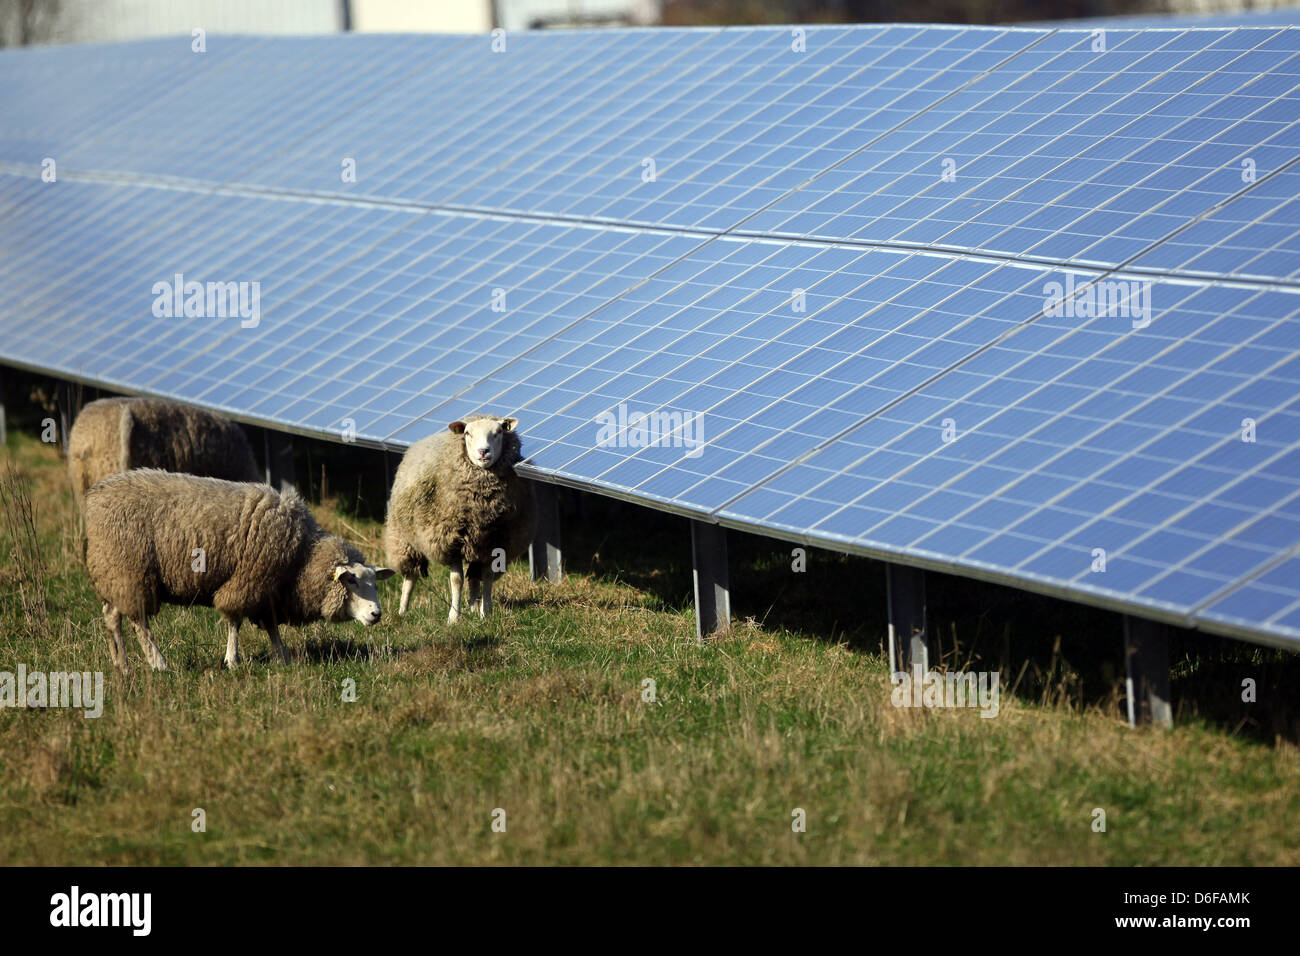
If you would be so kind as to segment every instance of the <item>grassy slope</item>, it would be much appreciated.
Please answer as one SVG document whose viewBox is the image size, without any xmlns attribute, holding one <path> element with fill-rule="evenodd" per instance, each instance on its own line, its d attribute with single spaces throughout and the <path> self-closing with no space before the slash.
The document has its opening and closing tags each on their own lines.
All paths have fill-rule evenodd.
<svg viewBox="0 0 1300 956">
<path fill-rule="evenodd" d="M 1186 719 L 1173 733 L 1128 730 L 1113 706 L 1048 705 L 1004 694 L 1001 717 L 984 721 L 975 713 L 893 709 L 883 660 L 874 649 L 750 621 L 704 648 L 695 645 L 689 605 L 643 576 L 572 573 L 559 588 L 532 584 L 517 564 L 499 586 L 500 610 L 494 620 L 447 628 L 442 577 L 418 589 L 412 615 L 366 631 L 354 624 L 285 631 L 294 664 L 272 664 L 265 635 L 243 629 L 244 666 L 233 675 L 218 668 L 224 642 L 212 610 L 165 608 L 154 629 L 174 669 L 159 676 L 142 671 L 138 647 L 127 637 L 136 670 L 128 680 L 114 675 L 97 606 L 82 567 L 74 511 L 56 452 L 25 435 L 10 435 L 10 453 L 33 481 L 42 549 L 50 569 L 50 633 L 23 619 L 9 540 L 0 529 L 0 669 L 103 670 L 108 702 L 98 721 L 65 712 L 0 710 L 0 863 L 56 864 L 416 863 L 1293 864 L 1300 861 L 1300 767 L 1293 745 L 1237 738 L 1220 723 Z M 316 509 L 323 522 L 379 556 L 380 526 L 327 506 Z M 807 833 L 790 831 L 795 806 L 807 810 Z M 191 810 L 207 811 L 207 833 L 191 832 Z M 641 701 L 643 678 L 657 682 L 658 702 Z M 1107 811 L 1107 833 L 1089 827 L 1096 806 Z M 491 832 L 490 814 L 505 808 L 507 832 Z M 356 680 L 358 702 L 341 700 L 344 679 Z M 622 566 L 596 554 L 595 569 Z"/>
</svg>

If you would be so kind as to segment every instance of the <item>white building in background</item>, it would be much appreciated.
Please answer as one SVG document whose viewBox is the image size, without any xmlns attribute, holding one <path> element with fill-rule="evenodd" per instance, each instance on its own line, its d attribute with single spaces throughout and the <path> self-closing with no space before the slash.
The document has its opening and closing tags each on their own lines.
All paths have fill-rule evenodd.
<svg viewBox="0 0 1300 956">
<path fill-rule="evenodd" d="M 35 5 L 46 9 L 36 42 L 101 42 L 162 35 L 187 35 L 198 26 L 214 34 L 318 34 L 339 32 L 349 16 L 351 29 L 362 32 L 487 33 L 497 24 L 509 30 L 523 30 L 538 22 L 548 25 L 612 24 L 633 25 L 655 23 L 659 15 L 659 0 L 274 0 L 43 0 L 32 0 Z M 13 35 L 7 25 L 0 25 L 6 35 Z"/>
<path fill-rule="evenodd" d="M 356 32 L 486 33 L 496 25 L 515 32 L 537 26 L 651 25 L 660 21 L 661 0 L 26 0 L 21 4 L 0 0 L 0 45 L 17 43 L 30 34 L 30 42 L 103 42 L 143 37 L 189 35 L 196 26 L 215 34 L 321 34 L 341 31 L 347 21 Z M 1233 13 L 1248 10 L 1260 11 L 1296 7 L 1300 0 L 1163 0 L 1169 14 Z M 25 9 L 34 26 L 24 31 L 18 22 Z"/>
</svg>

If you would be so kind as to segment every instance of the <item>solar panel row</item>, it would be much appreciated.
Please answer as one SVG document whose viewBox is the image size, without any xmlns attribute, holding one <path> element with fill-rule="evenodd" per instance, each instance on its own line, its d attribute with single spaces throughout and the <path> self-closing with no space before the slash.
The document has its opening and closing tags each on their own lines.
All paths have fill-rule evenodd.
<svg viewBox="0 0 1300 956">
<path fill-rule="evenodd" d="M 482 38 L 220 39 L 200 56 L 174 41 L 0 55 L 0 88 L 16 106 L 0 124 L 0 348 L 9 360 L 105 385 L 199 402 L 253 421 L 401 447 L 475 407 L 517 412 L 525 423 L 531 473 L 739 527 L 1003 580 L 1273 643 L 1300 641 L 1300 467 L 1300 288 L 1295 279 L 1300 30 L 1107 31 L 1104 50 L 1087 31 L 914 27 L 809 29 L 803 53 L 789 30 L 620 31 L 512 36 L 503 55 Z M 159 315 L 155 282 L 168 291 L 178 273 L 188 280 L 261 283 L 256 315 Z M 42 155 L 58 157 L 57 185 L 32 176 Z"/>
</svg>

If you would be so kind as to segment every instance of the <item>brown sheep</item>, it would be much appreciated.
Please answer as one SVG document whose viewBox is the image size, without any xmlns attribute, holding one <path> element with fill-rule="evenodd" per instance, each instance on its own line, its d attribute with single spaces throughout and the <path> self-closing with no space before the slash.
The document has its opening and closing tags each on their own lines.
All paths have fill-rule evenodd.
<svg viewBox="0 0 1300 956">
<path fill-rule="evenodd" d="M 99 480 L 111 474 L 139 468 L 154 468 L 238 481 L 262 481 L 246 436 L 238 425 L 206 409 L 160 399 L 120 397 L 97 400 L 83 407 L 69 434 L 68 467 L 77 503 L 82 505 L 86 491 Z"/>
<path fill-rule="evenodd" d="M 245 618 L 267 631 L 275 651 L 288 662 L 277 626 L 356 619 L 369 627 L 381 618 L 375 582 L 391 575 L 392 570 L 366 565 L 359 549 L 320 528 L 296 491 L 278 492 L 266 485 L 239 483 L 147 468 L 114 474 L 95 484 L 86 494 L 87 566 L 97 596 L 102 600 L 114 663 L 122 671 L 128 670 L 121 630 L 123 613 L 131 621 L 151 667 L 166 670 L 166 663 L 149 630 L 148 621 L 163 603 L 214 607 L 228 624 L 227 667 L 237 663 L 238 629 Z"/>
</svg>

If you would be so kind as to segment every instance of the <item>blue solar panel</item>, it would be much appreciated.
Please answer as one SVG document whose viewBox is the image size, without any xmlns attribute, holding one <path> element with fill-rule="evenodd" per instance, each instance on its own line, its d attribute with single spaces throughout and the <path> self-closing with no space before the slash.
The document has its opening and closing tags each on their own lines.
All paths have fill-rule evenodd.
<svg viewBox="0 0 1300 956">
<path fill-rule="evenodd" d="M 1300 497 L 1295 468 L 1300 440 L 1300 290 L 1156 283 L 1149 294 L 1156 305 L 1149 326 L 1138 329 L 1114 316 L 1038 318 L 944 377 L 938 384 L 963 376 L 956 389 L 924 388 L 723 511 L 725 517 L 840 539 L 875 551 L 894 549 L 1047 582 L 1072 591 L 1119 594 L 1138 604 L 1196 617 L 1204 600 L 1268 565 L 1279 551 L 1300 541 L 1300 523 L 1285 513 Z M 869 483 L 847 496 L 844 476 L 863 476 Z M 1092 569 L 1098 547 L 1108 555 L 1104 573 Z M 943 420 L 952 421 L 954 440 L 944 441 Z"/>
<path fill-rule="evenodd" d="M 1094 52 L 1090 33 L 1059 33 L 1043 41 L 752 217 L 740 229 L 768 234 L 902 243 L 1116 267 L 1243 189 L 1240 160 L 1252 159 L 1261 175 L 1292 159 L 1300 135 L 1300 118 L 1289 95 L 1300 81 L 1300 31 L 1267 30 L 1199 33 L 1195 45 L 1178 33 L 1148 32 L 1114 36 L 1106 52 Z"/>
<path fill-rule="evenodd" d="M 1264 179 L 1243 195 L 1230 201 L 1203 219 L 1191 225 L 1134 261 L 1133 268 L 1206 277 L 1227 276 L 1255 279 L 1296 279 L 1300 274 L 1300 170 L 1290 161 L 1267 177 L 1256 166 L 1253 173 Z"/>
<path fill-rule="evenodd" d="M 1102 46 L 1093 31 L 909 26 L 592 31 L 510 35 L 502 53 L 485 37 L 217 38 L 196 54 L 185 40 L 0 53 L 0 276 L 0 352 L 7 360 L 93 383 L 202 403 L 250 421 L 399 448 L 480 407 L 522 418 L 530 474 L 777 536 L 982 576 L 1272 643 L 1300 641 L 1300 302 L 1296 148 L 1300 143 L 1300 29 L 1106 30 Z M 158 314 L 155 289 L 180 275 L 197 282 L 258 283 L 258 318 Z M 58 161 L 57 182 L 39 179 L 45 157 Z"/>
</svg>

